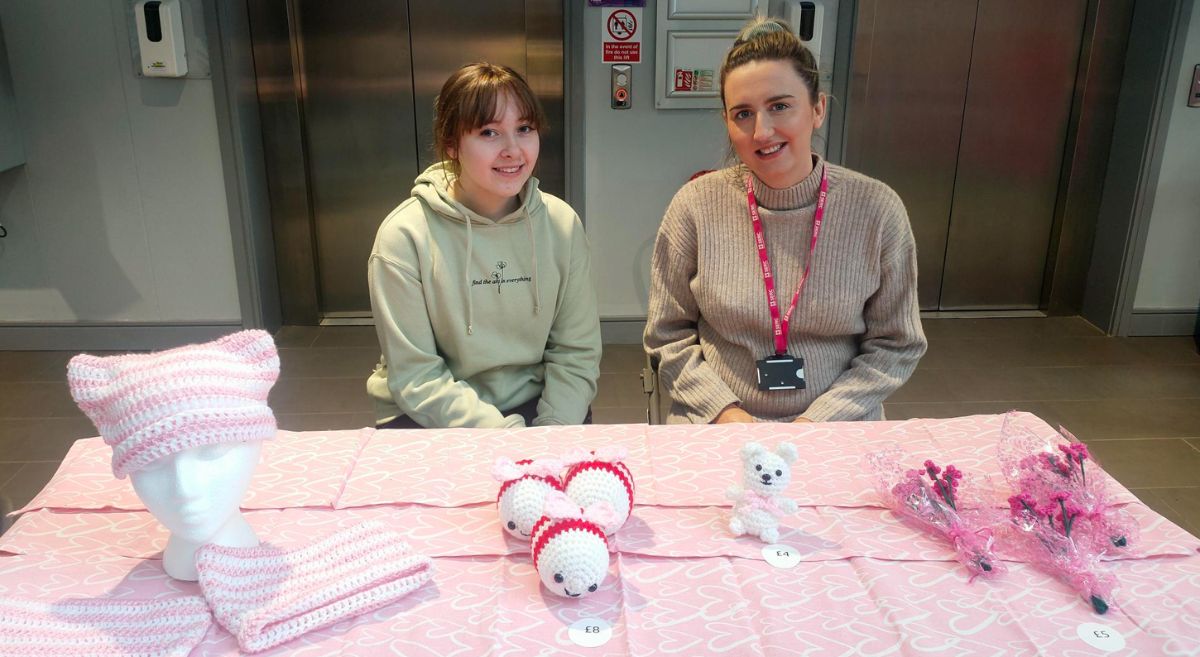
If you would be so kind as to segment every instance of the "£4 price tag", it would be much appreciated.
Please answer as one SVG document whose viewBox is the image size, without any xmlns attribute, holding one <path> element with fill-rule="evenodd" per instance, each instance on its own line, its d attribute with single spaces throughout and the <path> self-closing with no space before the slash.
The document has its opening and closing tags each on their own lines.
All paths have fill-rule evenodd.
<svg viewBox="0 0 1200 657">
<path fill-rule="evenodd" d="M 800 554 L 794 547 L 782 544 L 773 544 L 762 547 L 762 553 L 765 560 L 771 565 L 778 568 L 789 569 L 794 567 L 800 562 Z"/>
<path fill-rule="evenodd" d="M 1097 623 L 1083 623 L 1078 626 L 1077 631 L 1078 636 L 1086 643 L 1095 648 L 1108 652 L 1124 649 L 1126 645 L 1124 638 L 1120 632 L 1108 626 Z"/>
<path fill-rule="evenodd" d="M 600 647 L 609 641 L 612 635 L 612 625 L 605 620 L 596 618 L 585 618 L 571 624 L 568 629 L 568 635 L 571 641 L 577 645 L 584 647 Z"/>
</svg>

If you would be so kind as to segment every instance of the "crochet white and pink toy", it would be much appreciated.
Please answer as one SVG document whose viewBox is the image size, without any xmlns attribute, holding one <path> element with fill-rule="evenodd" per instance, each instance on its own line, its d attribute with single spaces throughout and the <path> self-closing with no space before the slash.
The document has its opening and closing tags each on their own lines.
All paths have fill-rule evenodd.
<svg viewBox="0 0 1200 657">
<path fill-rule="evenodd" d="M 605 533 L 610 536 L 623 526 L 633 510 L 635 491 L 633 475 L 623 461 L 628 456 L 625 447 L 605 447 L 591 452 L 581 449 L 570 453 L 562 459 L 569 467 L 563 479 L 564 489 L 568 497 L 581 507 L 587 508 L 598 502 L 607 502 L 616 513 L 612 522 L 603 526 Z"/>
<path fill-rule="evenodd" d="M 546 496 L 552 491 L 563 492 L 563 485 L 558 476 L 564 467 L 562 461 L 550 459 L 525 459 L 514 462 L 501 456 L 495 462 L 492 472 L 493 478 L 502 483 L 497 498 L 497 507 L 504 530 L 512 536 L 525 540 L 530 539 L 534 524 L 542 517 Z"/>
<path fill-rule="evenodd" d="M 544 586 L 556 595 L 576 598 L 595 592 L 606 577 L 609 565 L 608 541 L 601 526 L 611 525 L 615 520 L 613 508 L 607 502 L 601 501 L 583 509 L 563 493 L 555 491 L 546 496 L 545 514 L 534 526 L 531 541 L 531 552 L 534 565 Z"/>
<path fill-rule="evenodd" d="M 734 502 L 733 513 L 729 526 L 735 536 L 751 534 L 768 543 L 773 543 L 778 540 L 779 516 L 797 511 L 797 502 L 783 496 L 783 492 L 790 482 L 791 474 L 790 466 L 797 458 L 797 449 L 789 443 L 781 443 L 773 453 L 758 443 L 750 442 L 741 448 L 743 487 L 731 487 L 727 492 L 727 497 Z"/>
</svg>

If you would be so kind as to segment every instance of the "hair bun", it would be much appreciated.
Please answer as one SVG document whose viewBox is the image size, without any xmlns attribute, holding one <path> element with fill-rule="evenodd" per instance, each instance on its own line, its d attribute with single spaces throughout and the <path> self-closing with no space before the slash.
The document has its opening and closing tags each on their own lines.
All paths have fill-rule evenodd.
<svg viewBox="0 0 1200 657">
<path fill-rule="evenodd" d="M 767 18 L 757 21 L 743 29 L 735 41 L 735 46 L 748 42 L 761 36 L 778 32 L 791 32 L 790 27 L 780 19 L 770 18 Z"/>
</svg>

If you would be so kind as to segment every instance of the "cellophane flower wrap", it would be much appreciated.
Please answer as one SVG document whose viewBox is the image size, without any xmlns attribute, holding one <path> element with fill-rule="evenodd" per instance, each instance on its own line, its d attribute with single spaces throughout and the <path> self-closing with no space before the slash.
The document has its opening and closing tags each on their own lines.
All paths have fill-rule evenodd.
<svg viewBox="0 0 1200 657">
<path fill-rule="evenodd" d="M 928 532 L 942 537 L 953 545 L 957 560 L 975 577 L 994 577 L 1007 571 L 993 550 L 994 536 L 991 526 L 995 514 L 981 504 L 968 501 L 969 497 L 963 494 L 963 473 L 952 465 L 942 468 L 928 459 L 920 468 L 904 467 L 909 457 L 901 448 L 891 448 L 867 455 L 867 461 L 874 474 L 876 488 L 886 506 L 894 512 Z"/>
<path fill-rule="evenodd" d="M 1107 479 L 1090 459 L 1087 447 L 1064 428 L 1059 429 L 1061 441 L 1038 436 L 1026 427 L 1019 424 L 1009 414 L 1002 425 L 998 456 L 1003 474 L 1011 490 L 1030 495 L 1040 506 L 1049 503 L 1053 494 L 1063 492 L 1070 494 L 1070 501 L 1080 510 L 1072 525 L 1071 537 L 1076 544 L 1084 544 L 1096 552 L 1125 555 L 1135 551 L 1141 533 L 1136 522 L 1124 509 L 1112 504 L 1106 488 Z"/>
<path fill-rule="evenodd" d="M 1102 615 L 1112 604 L 1117 580 L 1100 566 L 1104 554 L 1121 554 L 1133 551 L 1139 536 L 1138 526 L 1128 513 L 1110 503 L 1099 468 L 1089 464 L 1087 448 L 1064 429 L 1060 429 L 1061 442 L 1041 437 L 1012 421 L 1011 415 L 1003 424 L 999 446 L 999 459 L 1003 474 L 1015 494 L 1009 498 L 1010 525 L 1014 555 L 1052 574 L 1070 585 Z"/>
</svg>

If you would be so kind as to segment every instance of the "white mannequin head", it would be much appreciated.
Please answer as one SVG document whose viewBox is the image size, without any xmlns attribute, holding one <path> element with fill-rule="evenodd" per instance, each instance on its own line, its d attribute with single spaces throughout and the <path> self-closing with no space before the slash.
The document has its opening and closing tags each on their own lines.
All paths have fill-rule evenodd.
<svg viewBox="0 0 1200 657">
<path fill-rule="evenodd" d="M 245 442 L 202 445 L 167 455 L 130 474 L 134 489 L 147 508 L 171 532 L 163 557 L 163 565 L 167 574 L 177 579 L 192 581 L 198 579 L 193 556 L 198 548 L 209 543 L 233 547 L 253 547 L 258 545 L 257 537 L 241 514 L 240 505 L 261 453 L 262 441 L 255 440 Z"/>
<path fill-rule="evenodd" d="M 117 478 L 132 476 L 134 489 L 152 514 L 172 533 L 164 554 L 164 570 L 174 578 L 197 580 L 193 552 L 205 542 L 234 547 L 256 547 L 257 539 L 238 509 L 261 452 L 261 442 L 276 435 L 276 421 L 266 399 L 279 373 L 279 357 L 270 333 L 247 329 L 212 341 L 158 352 L 100 357 L 81 353 L 68 363 L 67 378 L 73 399 L 96 426 L 107 445 L 113 446 L 112 469 Z"/>
</svg>

